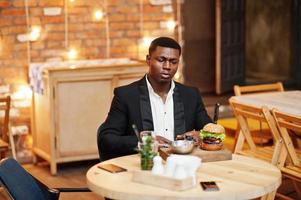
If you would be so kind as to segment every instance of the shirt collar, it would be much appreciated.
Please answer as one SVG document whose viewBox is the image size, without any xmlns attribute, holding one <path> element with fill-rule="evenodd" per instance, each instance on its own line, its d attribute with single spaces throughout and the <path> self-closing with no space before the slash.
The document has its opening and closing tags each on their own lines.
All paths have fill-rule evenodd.
<svg viewBox="0 0 301 200">
<path fill-rule="evenodd" d="M 148 75 L 146 75 L 146 81 L 149 92 L 153 93 L 154 94 L 158 95 L 157 92 L 156 94 L 148 79 Z M 168 90 L 168 95 L 166 96 L 169 96 L 173 94 L 173 91 L 175 87 L 175 84 L 173 80 L 171 82 L 171 86 L 169 92 Z"/>
</svg>

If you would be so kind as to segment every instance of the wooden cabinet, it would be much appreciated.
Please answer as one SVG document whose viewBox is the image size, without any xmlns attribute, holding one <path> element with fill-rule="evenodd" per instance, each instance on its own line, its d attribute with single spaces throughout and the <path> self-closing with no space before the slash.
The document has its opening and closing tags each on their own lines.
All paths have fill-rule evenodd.
<svg viewBox="0 0 301 200">
<path fill-rule="evenodd" d="M 43 158 L 50 163 L 51 174 L 57 174 L 57 164 L 67 162 L 99 158 L 97 146 L 97 128 L 105 119 L 109 110 L 113 94 L 113 89 L 118 86 L 127 84 L 139 79 L 146 73 L 148 68 L 145 64 L 139 62 L 130 64 L 106 65 L 78 67 L 54 67 L 43 70 L 43 77 L 44 91 L 43 95 L 34 92 L 33 99 L 32 121 L 33 143 L 33 149 L 35 156 Z"/>
</svg>

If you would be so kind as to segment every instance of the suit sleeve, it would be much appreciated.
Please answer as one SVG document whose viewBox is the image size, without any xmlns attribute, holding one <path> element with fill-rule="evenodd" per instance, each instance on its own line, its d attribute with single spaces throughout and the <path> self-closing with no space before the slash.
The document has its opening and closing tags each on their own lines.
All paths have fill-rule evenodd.
<svg viewBox="0 0 301 200">
<path fill-rule="evenodd" d="M 206 110 L 203 102 L 199 92 L 198 89 L 195 89 L 197 102 L 195 103 L 197 104 L 196 109 L 195 126 L 195 130 L 200 130 L 208 123 L 212 123 L 212 119 L 209 116 Z"/>
<path fill-rule="evenodd" d="M 128 116 L 128 109 L 125 102 L 122 98 L 122 95 L 119 94 L 118 90 L 114 89 L 114 95 L 109 113 L 106 120 L 98 129 L 98 147 L 100 154 L 101 160 L 105 160 L 114 157 L 135 153 L 135 148 L 137 145 L 138 140 L 137 140 L 136 136 L 132 134 L 127 132 L 127 127 L 129 127 Z"/>
</svg>

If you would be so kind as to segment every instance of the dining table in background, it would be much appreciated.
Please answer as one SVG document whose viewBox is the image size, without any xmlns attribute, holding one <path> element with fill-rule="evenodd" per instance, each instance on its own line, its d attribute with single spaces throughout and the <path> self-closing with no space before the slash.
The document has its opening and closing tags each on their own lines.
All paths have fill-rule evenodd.
<svg viewBox="0 0 301 200">
<path fill-rule="evenodd" d="M 239 96 L 232 96 L 229 101 L 235 101 L 239 103 L 250 105 L 257 107 L 267 106 L 270 109 L 276 108 L 278 110 L 282 112 L 299 116 L 301 116 L 301 91 L 297 90 L 293 90 L 295 91 L 274 92 L 261 93 L 251 94 Z"/>
<path fill-rule="evenodd" d="M 277 190 L 281 183 L 281 173 L 279 169 L 273 165 L 257 159 L 239 155 L 233 154 L 232 160 L 210 162 L 202 163 L 197 172 L 197 185 L 193 188 L 181 191 L 169 190 L 162 187 L 158 187 L 139 183 L 132 181 L 134 171 L 140 171 L 140 158 L 138 154 L 133 155 L 124 156 L 102 162 L 101 164 L 111 163 L 127 169 L 127 172 L 115 173 L 111 173 L 99 168 L 97 164 L 90 168 L 86 175 L 88 187 L 94 192 L 104 197 L 113 199 L 134 200 L 181 200 L 199 200 L 222 199 L 226 200 L 245 199 L 251 199 L 263 196 Z M 219 191 L 204 191 L 199 183 L 201 181 L 215 181 L 219 187 Z"/>
</svg>

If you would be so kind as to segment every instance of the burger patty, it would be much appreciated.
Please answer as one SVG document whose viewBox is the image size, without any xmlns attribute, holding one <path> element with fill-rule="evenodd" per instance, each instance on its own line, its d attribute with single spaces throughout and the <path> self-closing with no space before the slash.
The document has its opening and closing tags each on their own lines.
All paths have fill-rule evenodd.
<svg viewBox="0 0 301 200">
<path fill-rule="evenodd" d="M 222 142 L 222 140 L 215 138 L 210 137 L 208 138 L 204 138 L 203 141 L 204 143 L 213 144 L 218 144 Z"/>
</svg>

